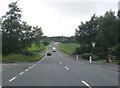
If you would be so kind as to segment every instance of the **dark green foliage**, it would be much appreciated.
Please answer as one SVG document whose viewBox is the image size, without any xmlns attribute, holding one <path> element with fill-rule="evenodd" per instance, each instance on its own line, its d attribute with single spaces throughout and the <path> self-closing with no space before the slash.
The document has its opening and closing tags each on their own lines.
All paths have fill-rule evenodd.
<svg viewBox="0 0 120 88">
<path fill-rule="evenodd" d="M 35 54 L 33 52 L 29 51 L 23 51 L 21 54 L 28 56 L 33 56 Z"/>
<path fill-rule="evenodd" d="M 120 44 L 118 44 L 113 47 L 112 48 L 110 53 L 116 56 L 120 57 Z"/>
<path fill-rule="evenodd" d="M 89 57 L 93 55 L 90 53 L 84 53 L 80 56 L 83 58 L 89 60 Z"/>
<path fill-rule="evenodd" d="M 48 37 L 49 41 L 52 41 L 65 43 L 70 43 L 75 42 L 75 40 L 74 36 L 69 37 L 61 36 L 51 36 L 53 37 Z"/>
<path fill-rule="evenodd" d="M 76 54 L 89 53 L 91 52 L 92 48 L 90 45 L 81 45 L 80 47 L 76 48 L 75 52 Z"/>
<path fill-rule="evenodd" d="M 46 45 L 51 44 L 47 41 L 42 42 L 44 45 Z"/>
<path fill-rule="evenodd" d="M 71 37 L 67 37 L 63 39 L 65 40 L 62 40 L 62 43 L 71 43 L 75 42 L 75 39 L 72 35 Z"/>
<path fill-rule="evenodd" d="M 95 54 L 100 57 L 104 57 L 103 58 L 108 56 L 108 54 L 115 55 L 115 56 L 119 56 L 118 53 L 119 47 L 118 47 L 120 43 L 119 44 L 120 40 L 119 34 L 120 26 L 119 14 L 118 13 L 118 18 L 116 17 L 114 12 L 110 11 L 108 12 L 106 12 L 104 16 L 96 17 L 94 14 L 91 18 L 90 21 L 88 21 L 84 23 L 81 22 L 81 25 L 78 26 L 78 29 L 76 29 L 75 37 L 77 42 L 81 44 L 81 48 L 76 49 L 76 53 L 82 54 L 83 53 L 91 53 Z M 96 42 L 96 44 L 94 48 L 92 48 L 91 44 L 92 42 Z M 89 46 L 85 46 L 85 45 L 89 45 Z"/>
<path fill-rule="evenodd" d="M 2 44 L 3 42 L 2 47 L 2 51 L 3 55 L 6 55 L 12 53 L 19 53 L 23 51 L 34 42 L 36 43 L 40 42 L 39 40 L 42 36 L 43 34 L 41 28 L 42 27 L 35 26 L 37 27 L 33 27 L 29 25 L 25 22 L 22 22 L 21 19 L 21 10 L 19 7 L 18 9 L 17 2 L 12 2 L 14 3 L 9 4 L 9 9 L 10 9 L 8 12 L 7 11 L 5 16 L 3 16 L 2 21 L 2 42 L 3 40 Z"/>
</svg>

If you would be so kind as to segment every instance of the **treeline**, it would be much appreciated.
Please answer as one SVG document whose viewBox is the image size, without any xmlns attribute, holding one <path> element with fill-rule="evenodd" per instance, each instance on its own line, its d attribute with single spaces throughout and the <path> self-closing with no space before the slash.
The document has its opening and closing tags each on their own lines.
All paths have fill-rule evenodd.
<svg viewBox="0 0 120 88">
<path fill-rule="evenodd" d="M 111 11 L 107 11 L 104 15 L 99 17 L 94 14 L 89 21 L 84 22 L 86 23 L 81 22 L 81 23 L 78 27 L 78 29 L 76 29 L 75 34 L 75 38 L 78 43 L 80 43 L 81 46 L 80 47 L 76 49 L 75 53 L 77 54 L 81 54 L 90 53 L 88 54 L 96 56 L 98 57 L 105 58 L 109 55 L 116 56 L 120 57 L 120 52 L 117 51 L 120 51 L 120 36 L 119 38 L 120 32 L 119 33 L 120 27 L 120 11 L 119 11 L 117 16 L 115 16 L 115 12 L 113 12 L 110 10 Z M 95 47 L 93 47 L 91 43 L 94 42 L 95 42 Z"/>
<path fill-rule="evenodd" d="M 74 36 L 69 37 L 63 36 L 54 36 L 50 37 L 44 36 L 43 35 L 42 40 L 47 43 L 48 41 L 48 43 L 52 41 L 56 42 L 69 43 L 75 42 Z"/>
<path fill-rule="evenodd" d="M 19 53 L 25 51 L 23 50 L 27 50 L 25 49 L 33 43 L 33 42 L 37 44 L 38 43 L 39 43 L 41 38 L 43 34 L 41 27 L 35 26 L 36 27 L 27 24 L 27 23 L 21 20 L 22 14 L 20 13 L 22 13 L 21 9 L 17 6 L 17 2 L 12 2 L 14 3 L 10 3 L 9 6 L 9 11 L 5 13 L 7 14 L 2 17 L 1 29 L 3 30 L 0 30 L 2 33 L 2 54 L 5 55 L 12 53 Z"/>
</svg>

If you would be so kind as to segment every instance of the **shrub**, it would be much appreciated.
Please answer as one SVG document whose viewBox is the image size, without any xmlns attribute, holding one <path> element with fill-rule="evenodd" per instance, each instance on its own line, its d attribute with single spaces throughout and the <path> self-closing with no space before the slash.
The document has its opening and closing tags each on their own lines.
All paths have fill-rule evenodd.
<svg viewBox="0 0 120 88">
<path fill-rule="evenodd" d="M 89 59 L 89 57 L 93 55 L 90 53 L 83 53 L 81 56 L 82 58 L 90 60 Z"/>
<path fill-rule="evenodd" d="M 91 51 L 91 47 L 88 45 L 81 45 L 80 47 L 76 48 L 74 53 L 77 54 L 90 53 Z"/>
<path fill-rule="evenodd" d="M 34 55 L 34 53 L 29 51 L 23 51 L 22 53 L 23 55 L 32 56 Z"/>
<path fill-rule="evenodd" d="M 119 53 L 120 49 L 120 44 L 118 44 L 112 48 L 111 53 L 116 56 L 119 56 L 120 58 L 120 51 Z"/>
</svg>

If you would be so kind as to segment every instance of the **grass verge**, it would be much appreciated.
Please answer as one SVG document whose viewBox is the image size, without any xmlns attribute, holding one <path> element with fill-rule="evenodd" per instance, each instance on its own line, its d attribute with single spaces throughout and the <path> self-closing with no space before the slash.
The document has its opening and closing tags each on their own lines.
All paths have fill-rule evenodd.
<svg viewBox="0 0 120 88">
<path fill-rule="evenodd" d="M 43 44 L 41 44 L 37 46 L 34 44 L 32 44 L 31 47 L 28 47 L 27 52 L 26 52 L 22 54 L 13 54 L 15 53 L 11 54 L 10 54 L 6 56 L 2 56 L 2 62 L 10 63 L 21 62 L 30 62 L 42 59 L 45 55 L 44 54 L 42 55 L 38 53 L 46 53 L 47 49 L 49 45 L 47 46 L 46 46 Z M 26 54 L 30 54 L 31 55 L 26 55 Z M 35 52 L 36 51 L 38 52 Z"/>
<path fill-rule="evenodd" d="M 79 47 L 79 44 L 73 43 L 59 43 L 59 49 L 65 53 L 69 55 L 73 55 L 74 52 L 77 47 Z"/>
<path fill-rule="evenodd" d="M 43 58 L 45 56 L 43 55 L 36 54 L 32 56 L 29 56 L 21 54 L 10 54 L 6 56 L 3 56 L 2 61 L 5 62 L 9 63 L 22 62 L 29 62 L 39 60 Z"/>
</svg>

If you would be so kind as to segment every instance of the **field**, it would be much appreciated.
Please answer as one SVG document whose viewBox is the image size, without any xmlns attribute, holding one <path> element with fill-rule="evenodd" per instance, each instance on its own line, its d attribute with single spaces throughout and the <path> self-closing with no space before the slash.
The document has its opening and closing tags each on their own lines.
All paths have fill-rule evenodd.
<svg viewBox="0 0 120 88">
<path fill-rule="evenodd" d="M 73 54 L 76 48 L 80 46 L 79 44 L 73 43 L 59 43 L 59 49 L 65 53 L 70 55 L 74 55 Z"/>
</svg>

